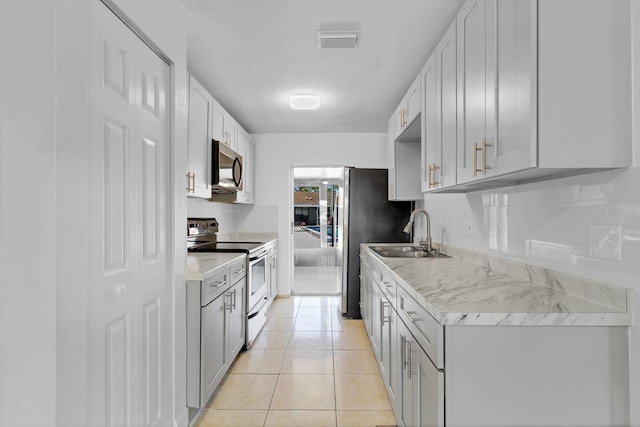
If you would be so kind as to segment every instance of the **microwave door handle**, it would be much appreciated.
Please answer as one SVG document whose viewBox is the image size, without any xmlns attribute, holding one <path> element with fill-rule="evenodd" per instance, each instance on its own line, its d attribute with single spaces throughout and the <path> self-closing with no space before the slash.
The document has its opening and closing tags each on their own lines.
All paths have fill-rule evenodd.
<svg viewBox="0 0 640 427">
<path fill-rule="evenodd" d="M 236 187 L 240 187 L 242 180 L 242 164 L 239 158 L 237 157 L 236 157 L 233 162 L 233 168 L 232 166 L 233 174 L 233 179 L 236 186 Z"/>
</svg>

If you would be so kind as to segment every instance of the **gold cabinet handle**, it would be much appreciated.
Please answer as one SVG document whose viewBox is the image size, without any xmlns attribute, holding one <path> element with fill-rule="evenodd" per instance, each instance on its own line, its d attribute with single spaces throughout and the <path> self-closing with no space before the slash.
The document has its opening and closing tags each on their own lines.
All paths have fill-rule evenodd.
<svg viewBox="0 0 640 427">
<path fill-rule="evenodd" d="M 474 166 L 472 167 L 474 168 L 473 177 L 477 176 L 477 173 L 480 172 L 485 175 L 487 170 L 492 168 L 489 166 L 487 166 L 487 157 L 486 155 L 487 147 L 492 147 L 493 145 L 486 142 L 486 139 L 483 138 L 481 147 L 478 147 L 478 143 L 474 143 L 474 158 L 473 162 Z M 477 151 L 481 151 L 481 167 L 482 168 L 478 169 L 477 162 Z"/>
<path fill-rule="evenodd" d="M 492 145 L 493 144 L 488 144 L 485 139 L 483 139 L 482 152 L 482 173 L 486 175 L 486 170 L 492 168 L 489 166 L 487 166 L 486 158 L 486 152 L 487 147 L 491 147 Z"/>
<path fill-rule="evenodd" d="M 194 193 L 195 191 L 195 173 L 190 173 L 189 171 L 187 175 L 188 181 L 188 186 L 186 189 L 188 193 Z"/>
<path fill-rule="evenodd" d="M 432 167 L 432 171 L 433 175 L 432 184 L 433 187 L 437 187 L 438 184 L 436 172 L 439 167 L 438 167 L 435 162 Z"/>
<path fill-rule="evenodd" d="M 431 164 L 429 164 L 428 167 L 428 187 L 431 188 L 432 186 L 432 169 L 433 165 Z"/>
<path fill-rule="evenodd" d="M 405 110 L 403 109 L 401 109 L 401 130 L 406 125 L 405 120 Z"/>
</svg>

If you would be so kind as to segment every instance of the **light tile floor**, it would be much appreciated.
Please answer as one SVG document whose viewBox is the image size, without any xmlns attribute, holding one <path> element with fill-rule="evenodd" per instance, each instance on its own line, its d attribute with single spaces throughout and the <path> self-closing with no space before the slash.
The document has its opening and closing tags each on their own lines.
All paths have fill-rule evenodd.
<svg viewBox="0 0 640 427">
<path fill-rule="evenodd" d="M 269 310 L 267 323 L 250 350 L 240 354 L 208 407 L 194 427 L 245 427 L 358 427 L 397 424 L 394 416 L 371 348 L 362 321 L 342 318 L 339 306 L 341 298 L 333 296 L 296 296 L 277 299 Z"/>
</svg>

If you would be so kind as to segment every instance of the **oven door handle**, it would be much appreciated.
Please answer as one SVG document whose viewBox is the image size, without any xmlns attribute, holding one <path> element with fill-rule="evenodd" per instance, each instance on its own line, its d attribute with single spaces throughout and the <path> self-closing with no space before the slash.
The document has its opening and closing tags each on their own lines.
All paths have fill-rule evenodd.
<svg viewBox="0 0 640 427">
<path fill-rule="evenodd" d="M 257 261 L 261 259 L 266 257 L 266 255 L 271 251 L 268 249 L 264 249 L 255 255 L 250 257 L 249 260 L 251 262 Z"/>
</svg>

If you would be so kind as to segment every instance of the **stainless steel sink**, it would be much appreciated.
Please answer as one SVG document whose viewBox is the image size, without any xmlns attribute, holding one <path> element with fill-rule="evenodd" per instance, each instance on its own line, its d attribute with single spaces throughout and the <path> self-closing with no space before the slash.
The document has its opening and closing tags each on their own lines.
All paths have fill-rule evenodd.
<svg viewBox="0 0 640 427">
<path fill-rule="evenodd" d="M 406 245 L 390 245 L 386 246 L 375 246 L 371 248 L 377 252 L 385 251 L 388 252 L 411 252 L 424 251 L 423 247 L 418 246 Z"/>
<path fill-rule="evenodd" d="M 444 254 L 436 251 L 429 252 L 420 246 L 400 245 L 391 245 L 387 246 L 374 246 L 370 248 L 382 257 L 391 258 L 450 258 L 450 256 Z"/>
</svg>

